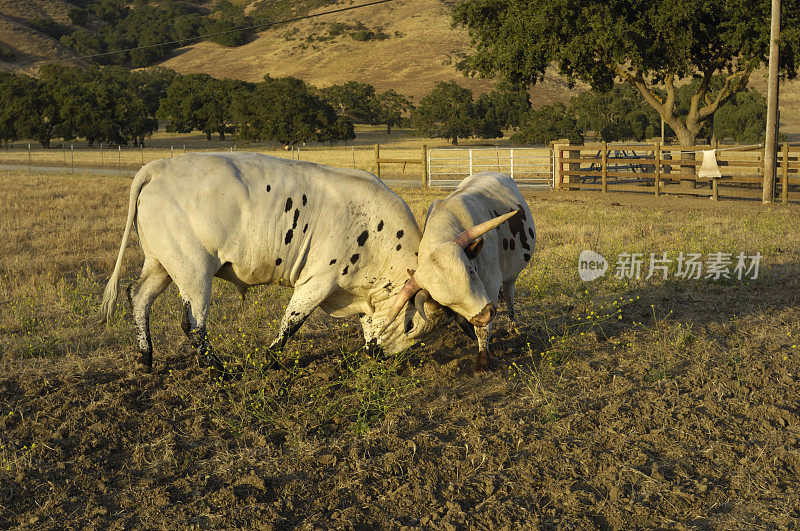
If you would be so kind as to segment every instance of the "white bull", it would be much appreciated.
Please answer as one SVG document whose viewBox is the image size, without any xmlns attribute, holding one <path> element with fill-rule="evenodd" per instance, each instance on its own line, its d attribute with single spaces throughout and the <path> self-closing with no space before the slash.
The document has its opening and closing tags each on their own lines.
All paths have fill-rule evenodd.
<svg viewBox="0 0 800 531">
<path fill-rule="evenodd" d="M 408 307 L 402 320 L 387 324 L 387 314 L 407 278 L 406 270 L 416 266 L 421 233 L 408 206 L 379 180 L 367 172 L 340 169 L 251 153 L 189 154 L 148 163 L 137 174 L 132 183 L 126 225 L 114 271 L 106 287 L 100 317 L 107 322 L 113 313 L 118 293 L 122 259 L 134 222 L 145 258 L 139 281 L 127 289 L 137 330 L 141 369 L 152 370 L 152 347 L 147 316 L 154 301 L 174 280 L 184 302 L 182 327 L 204 362 L 222 369 L 207 340 L 206 326 L 213 276 L 235 283 L 243 295 L 250 286 L 281 283 L 295 288 L 270 349 L 281 349 L 317 306 L 336 317 L 360 315 L 366 343 L 376 342 L 391 352 L 401 351 L 432 330 L 444 313 L 433 301 L 422 308 L 436 317 L 426 322 L 413 307 Z"/>
<path fill-rule="evenodd" d="M 491 356 L 488 340 L 500 295 L 504 299 L 512 327 L 516 329 L 514 302 L 516 279 L 531 258 L 535 247 L 535 229 L 530 210 L 513 179 L 500 173 L 486 171 L 468 177 L 445 199 L 436 201 L 430 206 L 419 250 L 418 270 L 408 272 L 411 276 L 398 297 L 394 309 L 399 310 L 412 295 L 418 307 L 431 298 L 455 312 L 460 325 L 465 329 L 466 321 L 473 324 L 479 347 L 475 370 L 487 370 Z"/>
</svg>

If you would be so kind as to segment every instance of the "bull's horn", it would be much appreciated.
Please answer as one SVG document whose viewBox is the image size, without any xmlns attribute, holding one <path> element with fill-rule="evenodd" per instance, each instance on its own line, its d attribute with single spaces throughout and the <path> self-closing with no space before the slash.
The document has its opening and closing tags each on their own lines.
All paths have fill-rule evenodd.
<svg viewBox="0 0 800 531">
<path fill-rule="evenodd" d="M 472 242 L 517 214 L 520 210 L 516 210 L 489 220 L 464 231 L 453 240 L 463 248 L 465 248 Z"/>
<path fill-rule="evenodd" d="M 379 338 L 383 334 L 391 323 L 392 323 L 408 301 L 421 289 L 412 276 L 404 285 L 401 289 L 395 300 L 395 302 L 387 316 L 385 321 L 382 327 L 378 333 Z"/>
<path fill-rule="evenodd" d="M 414 299 L 415 305 L 418 312 L 422 318 L 426 321 L 428 321 L 424 308 L 424 303 L 428 301 L 429 295 L 426 290 L 422 289 L 416 295 Z"/>
</svg>

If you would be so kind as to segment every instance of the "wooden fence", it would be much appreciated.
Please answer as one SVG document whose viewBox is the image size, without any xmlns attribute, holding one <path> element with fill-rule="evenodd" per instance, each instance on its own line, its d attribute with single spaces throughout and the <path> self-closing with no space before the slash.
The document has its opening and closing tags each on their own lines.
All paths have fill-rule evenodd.
<svg viewBox="0 0 800 531">
<path fill-rule="evenodd" d="M 722 197 L 761 199 L 763 183 L 763 147 L 723 145 L 673 146 L 655 144 L 608 144 L 604 142 L 593 145 L 555 145 L 555 189 L 578 190 L 596 190 L 604 192 L 628 192 L 649 193 L 654 195 L 671 194 L 705 196 L 715 199 Z M 784 143 L 777 157 L 776 199 L 784 203 L 800 199 L 800 146 Z M 702 164 L 704 151 L 714 149 L 721 176 L 708 178 L 699 176 L 697 170 Z"/>
</svg>

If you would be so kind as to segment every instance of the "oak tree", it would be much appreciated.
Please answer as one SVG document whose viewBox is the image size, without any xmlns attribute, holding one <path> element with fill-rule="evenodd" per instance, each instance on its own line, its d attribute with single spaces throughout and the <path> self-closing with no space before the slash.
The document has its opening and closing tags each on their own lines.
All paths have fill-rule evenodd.
<svg viewBox="0 0 800 531">
<path fill-rule="evenodd" d="M 531 84 L 542 79 L 548 66 L 553 64 L 571 81 L 584 81 L 596 88 L 609 89 L 617 79 L 633 86 L 674 131 L 681 145 L 692 145 L 702 127 L 724 103 L 746 87 L 752 74 L 768 58 L 770 0 L 504 0 L 466 0 L 453 8 L 454 21 L 469 29 L 475 50 L 462 66 L 468 71 L 481 75 L 501 74 L 512 82 Z M 783 32 L 781 46 L 781 64 L 784 75 L 794 78 L 800 55 L 800 41 L 798 0 L 784 0 Z M 698 79 L 685 116 L 677 114 L 678 85 L 687 78 Z M 721 87 L 715 89 L 711 83 L 717 73 L 725 76 Z"/>
</svg>

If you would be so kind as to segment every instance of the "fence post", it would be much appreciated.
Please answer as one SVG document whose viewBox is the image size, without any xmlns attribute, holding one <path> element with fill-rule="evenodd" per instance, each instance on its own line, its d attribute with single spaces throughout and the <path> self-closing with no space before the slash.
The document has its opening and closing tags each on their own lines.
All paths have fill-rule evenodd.
<svg viewBox="0 0 800 531">
<path fill-rule="evenodd" d="M 602 152 L 601 181 L 601 189 L 603 193 L 607 193 L 607 161 L 608 149 L 607 142 L 603 140 L 601 148 Z"/>
<path fill-rule="evenodd" d="M 74 161 L 74 144 L 71 144 L 71 164 L 72 174 L 76 173 L 75 172 Z"/>
<path fill-rule="evenodd" d="M 513 180 L 514 178 L 514 150 L 512 147 L 510 150 L 510 175 Z"/>
<path fill-rule="evenodd" d="M 473 151 L 471 148 L 469 151 L 469 175 L 472 175 L 473 173 Z"/>
<path fill-rule="evenodd" d="M 581 156 L 581 152 L 579 148 L 578 150 L 570 150 L 568 153 L 568 158 L 578 160 L 578 162 L 572 162 L 568 163 L 568 172 L 579 172 L 581 169 L 581 164 L 580 160 Z M 567 175 L 565 182 L 570 183 L 575 182 L 580 183 L 581 181 L 580 176 L 576 175 L 574 181 L 572 175 Z M 568 140 L 568 145 L 573 144 Z"/>
<path fill-rule="evenodd" d="M 380 180 L 381 178 L 380 165 L 380 145 L 376 143 L 375 148 L 375 169 L 376 175 Z"/>
<path fill-rule="evenodd" d="M 654 155 L 655 161 L 654 168 L 655 178 L 654 176 L 655 193 L 656 198 L 660 195 L 661 165 L 661 145 L 660 141 L 656 141 L 654 149 Z"/>
<path fill-rule="evenodd" d="M 121 145 L 118 145 L 118 174 L 121 174 Z"/>
<path fill-rule="evenodd" d="M 428 185 L 428 175 L 429 177 L 427 162 L 427 145 L 423 144 L 421 149 L 423 174 L 423 189 L 427 189 Z"/>
<path fill-rule="evenodd" d="M 28 142 L 28 167 L 29 173 L 31 170 L 31 144 L 32 143 Z"/>
<path fill-rule="evenodd" d="M 563 178 L 562 173 L 562 169 L 563 164 L 561 160 L 563 156 L 562 146 L 558 144 L 553 144 L 553 162 L 554 184 L 554 188 L 559 191 L 562 187 Z"/>
<path fill-rule="evenodd" d="M 788 202 L 788 185 L 789 169 L 788 165 L 789 159 L 789 149 L 788 142 L 784 142 L 782 149 L 782 178 L 783 184 L 781 194 L 781 203 L 786 206 Z"/>
<path fill-rule="evenodd" d="M 140 145 L 141 165 L 144 165 L 143 146 L 143 142 L 140 142 Z"/>
<path fill-rule="evenodd" d="M 171 145 L 170 148 L 170 158 L 173 158 L 174 156 L 174 146 Z"/>
<path fill-rule="evenodd" d="M 355 149 L 356 148 L 352 147 L 352 159 L 353 169 L 356 169 L 355 153 Z"/>
</svg>

